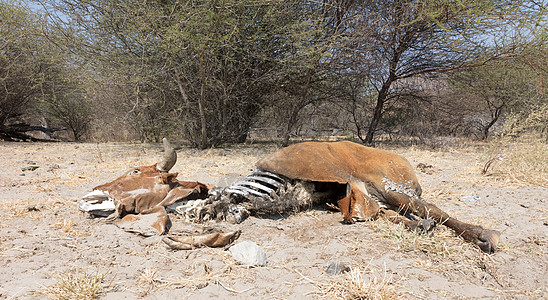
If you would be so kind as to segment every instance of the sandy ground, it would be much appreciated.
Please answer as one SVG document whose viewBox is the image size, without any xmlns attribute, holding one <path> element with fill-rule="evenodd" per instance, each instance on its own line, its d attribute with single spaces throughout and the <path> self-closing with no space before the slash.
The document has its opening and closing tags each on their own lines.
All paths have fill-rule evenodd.
<svg viewBox="0 0 548 300">
<path fill-rule="evenodd" d="M 78 212 L 75 202 L 95 186 L 116 178 L 131 166 L 153 164 L 160 154 L 160 145 L 126 144 L 20 143 L 4 143 L 0 144 L 0 157 L 3 167 L 0 177 L 0 299 L 42 299 L 53 294 L 62 295 L 54 289 L 71 280 L 100 277 L 101 299 L 164 299 L 168 298 L 189 299 L 221 298 L 226 299 L 327 299 L 357 286 L 349 280 L 363 275 L 362 289 L 378 289 L 401 299 L 548 299 L 548 188 L 513 184 L 493 177 L 481 177 L 477 150 L 430 151 L 407 148 L 392 149 L 408 158 L 415 167 L 419 162 L 432 166 L 427 173 L 417 170 L 424 197 L 459 219 L 502 231 L 500 250 L 492 255 L 484 254 L 440 225 L 431 236 L 418 236 L 403 231 L 400 227 L 380 221 L 343 225 L 340 213 L 315 208 L 298 214 L 261 218 L 252 217 L 238 225 L 212 223 L 207 225 L 222 228 L 243 230 L 239 241 L 249 240 L 259 244 L 268 254 L 268 266 L 249 268 L 238 265 L 224 249 L 200 249 L 189 251 L 168 250 L 159 236 L 144 238 Z M 178 151 L 179 160 L 172 171 L 179 172 L 179 179 L 225 185 L 250 172 L 256 160 L 276 148 L 272 145 L 255 145 L 202 151 L 184 148 Z M 351 272 L 330 276 L 324 271 L 333 261 L 341 261 L 351 268 Z M 479 201 L 463 202 L 460 197 L 478 195 Z M 173 215 L 174 230 L 185 225 Z M 21 169 L 34 165 L 40 168 L 25 171 Z"/>
</svg>

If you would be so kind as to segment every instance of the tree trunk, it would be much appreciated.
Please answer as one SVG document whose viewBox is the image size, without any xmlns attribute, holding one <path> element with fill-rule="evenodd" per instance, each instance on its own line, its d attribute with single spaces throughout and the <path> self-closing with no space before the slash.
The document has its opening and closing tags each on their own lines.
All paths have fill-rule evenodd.
<svg viewBox="0 0 548 300">
<path fill-rule="evenodd" d="M 303 107 L 299 105 L 300 106 L 295 107 L 292 111 L 286 127 L 286 130 L 284 134 L 284 138 L 282 142 L 282 147 L 286 147 L 289 145 L 290 135 L 293 128 L 297 121 L 298 115 L 300 111 Z"/>
<path fill-rule="evenodd" d="M 309 69 L 307 73 L 306 81 L 301 94 L 299 97 L 301 101 L 292 109 L 291 114 L 286 127 L 286 131 L 284 134 L 284 138 L 282 142 L 282 146 L 285 147 L 289 145 L 291 131 L 298 120 L 299 114 L 302 109 L 311 102 L 306 99 L 308 97 L 311 80 L 313 75 L 314 71 Z"/>
<path fill-rule="evenodd" d="M 207 126 L 205 111 L 206 95 L 205 96 L 206 90 L 206 81 L 204 57 L 205 57 L 205 46 L 200 56 L 200 65 L 201 85 L 200 98 L 198 103 L 200 123 L 200 134 L 199 148 L 204 149 L 208 147 Z"/>
<path fill-rule="evenodd" d="M 198 103 L 200 123 L 200 135 L 199 148 L 204 149 L 209 147 L 209 141 L 208 136 L 207 123 L 205 111 L 206 103 L 206 96 L 207 80 L 205 72 L 205 60 L 206 52 L 209 46 L 209 39 L 207 39 L 200 54 L 200 64 L 201 87 L 199 103 Z M 211 40 L 215 40 L 216 31 L 220 17 L 220 15 L 216 9 L 215 12 L 216 13 L 214 22 L 211 25 L 208 31 L 207 37 L 213 35 Z M 223 1 L 220 8 L 221 12 L 224 8 L 225 1 Z M 215 9 L 216 7 L 216 0 L 214 4 Z"/>
<path fill-rule="evenodd" d="M 368 145 L 374 146 L 374 135 L 380 120 L 382 116 L 384 104 L 388 95 L 388 90 L 393 81 L 394 76 L 391 74 L 387 80 L 383 85 L 378 95 L 377 100 L 376 106 L 370 123 L 367 132 L 367 134 L 364 140 L 362 139 L 363 142 Z"/>
<path fill-rule="evenodd" d="M 482 134 L 482 140 L 486 140 L 488 138 L 490 129 L 498 120 L 502 111 L 504 107 L 504 104 L 500 106 L 495 108 L 495 110 L 492 114 L 492 119 L 487 125 L 483 127 Z"/>
</svg>

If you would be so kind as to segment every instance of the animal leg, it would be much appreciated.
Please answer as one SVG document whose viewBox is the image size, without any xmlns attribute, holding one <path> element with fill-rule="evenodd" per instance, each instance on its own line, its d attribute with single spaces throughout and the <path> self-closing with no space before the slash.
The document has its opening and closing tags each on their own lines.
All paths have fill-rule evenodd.
<svg viewBox="0 0 548 300">
<path fill-rule="evenodd" d="M 431 231 L 435 227 L 435 223 L 433 219 L 412 220 L 392 210 L 384 208 L 380 208 L 379 217 L 380 217 L 396 224 L 402 223 L 408 229 L 412 231 L 417 231 L 420 233 L 427 233 Z"/>
<path fill-rule="evenodd" d="M 483 227 L 462 222 L 450 216 L 433 204 L 429 203 L 425 201 L 417 195 L 410 196 L 390 191 L 389 195 L 392 203 L 398 203 L 397 207 L 403 211 L 407 211 L 415 214 L 422 218 L 426 219 L 430 218 L 441 224 L 445 225 L 455 231 L 457 235 L 461 236 L 466 240 L 475 244 L 482 250 L 485 252 L 494 252 L 499 241 L 500 237 L 500 231 L 484 229 Z"/>
</svg>

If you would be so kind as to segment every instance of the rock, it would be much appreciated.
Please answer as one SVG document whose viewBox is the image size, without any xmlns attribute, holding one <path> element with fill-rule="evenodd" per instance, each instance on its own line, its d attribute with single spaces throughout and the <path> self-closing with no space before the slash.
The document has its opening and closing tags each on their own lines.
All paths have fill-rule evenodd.
<svg viewBox="0 0 548 300">
<path fill-rule="evenodd" d="M 344 272 L 348 272 L 349 271 L 349 267 L 344 263 L 340 261 L 334 261 L 330 263 L 325 272 L 329 275 L 337 275 Z"/>
<path fill-rule="evenodd" d="M 250 241 L 244 241 L 229 248 L 233 258 L 241 264 L 248 266 L 265 266 L 267 263 L 266 254 L 262 248 L 255 243 Z"/>
<path fill-rule="evenodd" d="M 465 196 L 458 198 L 461 199 L 459 200 L 468 204 L 475 204 L 481 200 L 480 196 L 476 195 L 471 195 L 469 196 Z"/>
<path fill-rule="evenodd" d="M 212 161 L 207 161 L 203 162 L 203 163 L 201 167 L 203 168 L 207 168 L 218 167 L 218 164 Z"/>
<path fill-rule="evenodd" d="M 33 165 L 31 166 L 25 167 L 21 169 L 23 172 L 28 171 L 34 171 L 39 168 L 39 166 Z"/>
</svg>

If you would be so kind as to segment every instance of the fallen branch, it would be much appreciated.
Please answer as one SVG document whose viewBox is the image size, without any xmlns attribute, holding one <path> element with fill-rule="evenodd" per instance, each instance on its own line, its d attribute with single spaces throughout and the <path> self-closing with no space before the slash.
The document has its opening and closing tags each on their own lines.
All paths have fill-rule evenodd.
<svg viewBox="0 0 548 300">
<path fill-rule="evenodd" d="M 49 128 L 42 126 L 32 126 L 28 124 L 24 123 L 19 123 L 6 126 L 0 127 L 0 139 L 8 141 L 27 141 L 48 142 L 52 142 L 63 141 L 67 142 L 71 140 L 55 135 L 55 132 L 60 131 L 66 130 L 66 128 Z M 31 131 L 38 131 L 42 132 L 47 135 L 51 139 L 46 139 L 36 138 L 26 133 Z"/>
</svg>

